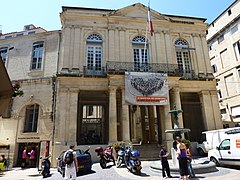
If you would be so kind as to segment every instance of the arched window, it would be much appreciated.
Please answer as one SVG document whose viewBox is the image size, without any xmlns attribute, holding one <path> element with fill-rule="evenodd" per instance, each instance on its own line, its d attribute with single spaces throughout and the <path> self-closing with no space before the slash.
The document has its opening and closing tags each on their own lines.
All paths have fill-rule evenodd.
<svg viewBox="0 0 240 180">
<path fill-rule="evenodd" d="M 176 53 L 178 68 L 180 73 L 190 73 L 191 71 L 191 66 L 189 50 L 188 42 L 183 39 L 179 39 L 175 41 L 175 45 Z"/>
<path fill-rule="evenodd" d="M 142 36 L 137 36 L 133 38 L 132 43 L 133 50 L 133 54 L 134 70 L 137 71 L 148 71 L 149 67 L 149 61 L 148 48 L 148 44 L 146 38 Z"/>
<path fill-rule="evenodd" d="M 38 119 L 39 111 L 39 105 L 37 104 L 32 104 L 34 105 L 30 105 L 26 107 L 25 119 L 24 132 L 37 132 Z"/>
<path fill-rule="evenodd" d="M 101 71 L 102 69 L 102 37 L 100 35 L 96 34 L 91 34 L 87 39 L 87 51 L 86 58 L 87 70 L 94 71 Z"/>
<path fill-rule="evenodd" d="M 37 70 L 41 69 L 42 64 L 43 50 L 44 42 L 37 42 L 33 43 L 33 52 L 32 57 L 31 70 Z"/>
</svg>

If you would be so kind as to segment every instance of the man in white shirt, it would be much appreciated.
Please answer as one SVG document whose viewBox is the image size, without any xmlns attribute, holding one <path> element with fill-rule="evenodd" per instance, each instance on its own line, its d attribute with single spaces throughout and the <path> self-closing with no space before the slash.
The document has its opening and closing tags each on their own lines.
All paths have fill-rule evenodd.
<svg viewBox="0 0 240 180">
<path fill-rule="evenodd" d="M 65 170 L 65 179 L 70 180 L 70 177 L 74 180 L 76 179 L 76 175 L 78 170 L 78 163 L 75 150 L 75 146 L 74 145 L 70 145 L 70 149 L 65 152 L 63 158 L 64 161 L 66 165 Z"/>
</svg>

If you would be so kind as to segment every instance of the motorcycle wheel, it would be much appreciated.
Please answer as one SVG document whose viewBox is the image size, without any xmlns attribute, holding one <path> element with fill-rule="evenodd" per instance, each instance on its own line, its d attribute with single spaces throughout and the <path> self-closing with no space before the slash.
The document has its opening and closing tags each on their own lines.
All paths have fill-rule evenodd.
<svg viewBox="0 0 240 180">
<path fill-rule="evenodd" d="M 107 163 L 105 159 L 101 158 L 100 161 L 100 165 L 102 169 L 105 169 L 107 165 Z"/>
<path fill-rule="evenodd" d="M 116 163 L 116 167 L 119 168 L 120 167 L 122 163 L 122 160 L 119 156 Z"/>
</svg>

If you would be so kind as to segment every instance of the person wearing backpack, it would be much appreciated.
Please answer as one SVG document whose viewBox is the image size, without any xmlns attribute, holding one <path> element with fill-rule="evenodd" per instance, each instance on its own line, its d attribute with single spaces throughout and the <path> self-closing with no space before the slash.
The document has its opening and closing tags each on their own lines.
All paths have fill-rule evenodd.
<svg viewBox="0 0 240 180">
<path fill-rule="evenodd" d="M 76 155 L 76 152 L 74 151 L 75 147 L 74 145 L 70 145 L 70 149 L 65 152 L 63 158 L 64 163 L 66 164 L 65 171 L 65 179 L 70 180 L 70 177 L 74 180 L 76 179 L 76 175 L 78 170 L 78 163 Z"/>
</svg>

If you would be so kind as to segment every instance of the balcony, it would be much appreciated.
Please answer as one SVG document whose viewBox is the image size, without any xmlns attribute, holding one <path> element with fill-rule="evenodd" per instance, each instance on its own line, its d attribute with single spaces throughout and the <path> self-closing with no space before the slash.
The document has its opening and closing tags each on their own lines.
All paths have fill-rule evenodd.
<svg viewBox="0 0 240 180">
<path fill-rule="evenodd" d="M 212 74 L 208 73 L 207 74 L 203 73 L 198 73 L 198 75 L 197 76 L 193 70 L 191 70 L 187 71 L 179 68 L 177 64 L 157 63 L 145 63 L 123 62 L 117 62 L 109 61 L 106 63 L 106 67 L 92 66 L 83 66 L 83 67 L 82 71 L 78 69 L 69 69 L 63 68 L 60 73 L 60 75 L 65 76 L 75 76 L 96 77 L 106 77 L 107 74 L 123 74 L 126 72 L 140 72 L 161 73 L 165 73 L 169 75 L 167 76 L 174 76 L 181 77 L 181 79 L 185 79 L 206 80 L 213 80 Z"/>
<path fill-rule="evenodd" d="M 106 76 L 106 72 L 104 67 L 89 66 L 91 67 L 84 66 L 83 69 L 83 75 L 86 76 Z"/>
<path fill-rule="evenodd" d="M 123 62 L 116 62 L 108 61 L 106 65 L 106 72 L 109 74 L 122 74 L 126 72 L 143 72 L 162 73 L 166 73 L 171 76 L 180 76 L 186 78 L 194 78 L 195 76 L 194 71 L 192 70 L 188 72 L 187 72 L 183 70 L 179 69 L 177 64 L 157 63 L 143 63 Z"/>
</svg>

